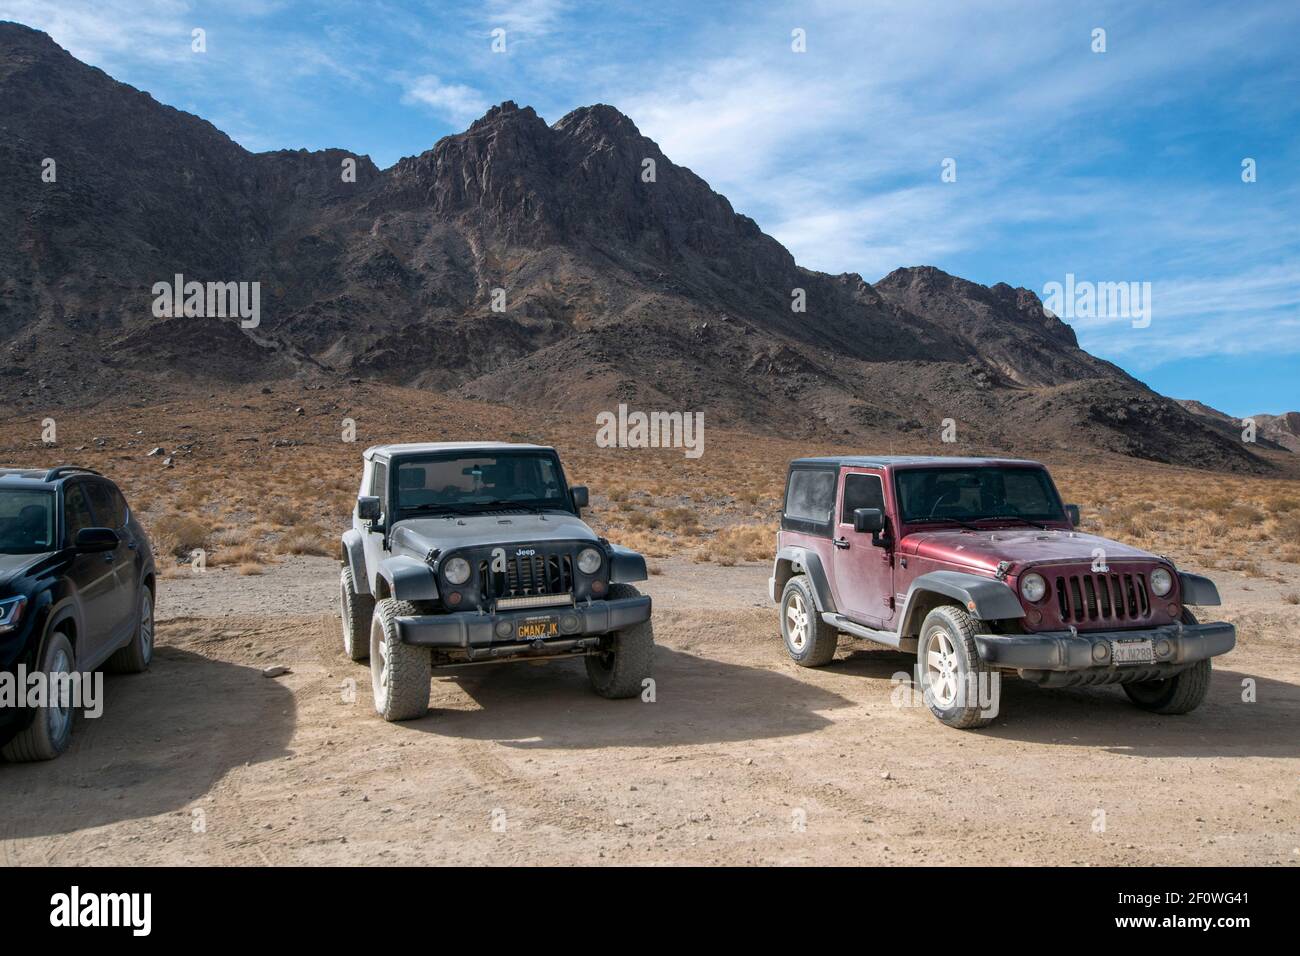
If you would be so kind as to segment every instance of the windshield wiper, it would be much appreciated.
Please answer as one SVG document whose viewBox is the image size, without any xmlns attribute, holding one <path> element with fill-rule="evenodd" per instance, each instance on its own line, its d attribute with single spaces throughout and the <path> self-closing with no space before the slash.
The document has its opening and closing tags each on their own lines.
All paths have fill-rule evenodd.
<svg viewBox="0 0 1300 956">
<path fill-rule="evenodd" d="M 977 531 L 981 530 L 978 527 L 958 518 L 946 516 L 911 519 L 906 523 L 913 524 L 943 522 L 949 522 L 958 524 L 965 528 Z"/>
<path fill-rule="evenodd" d="M 995 515 L 991 516 L 984 516 L 976 520 L 1015 520 L 1042 530 L 1047 530 L 1046 526 L 1040 523 L 1035 522 L 1018 515 Z"/>
<path fill-rule="evenodd" d="M 497 499 L 485 502 L 478 502 L 474 503 L 482 510 L 522 510 L 535 512 L 541 514 L 543 506 L 532 502 Z"/>
</svg>

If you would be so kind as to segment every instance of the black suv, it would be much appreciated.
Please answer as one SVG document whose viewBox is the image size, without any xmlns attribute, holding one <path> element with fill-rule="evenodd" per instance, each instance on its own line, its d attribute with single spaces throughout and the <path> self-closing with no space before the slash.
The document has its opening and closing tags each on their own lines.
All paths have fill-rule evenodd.
<svg viewBox="0 0 1300 956">
<path fill-rule="evenodd" d="M 87 673 L 101 667 L 118 672 L 139 672 L 147 669 L 153 652 L 153 609 L 156 580 L 154 558 L 146 533 L 132 515 L 120 491 L 111 481 L 88 469 L 64 466 L 46 470 L 0 468 L 0 676 L 14 686 L 19 675 Z M 53 759 L 69 744 L 73 713 L 69 702 L 27 708 L 25 696 L 18 706 L 0 706 L 0 741 L 4 758 L 19 761 Z"/>
</svg>

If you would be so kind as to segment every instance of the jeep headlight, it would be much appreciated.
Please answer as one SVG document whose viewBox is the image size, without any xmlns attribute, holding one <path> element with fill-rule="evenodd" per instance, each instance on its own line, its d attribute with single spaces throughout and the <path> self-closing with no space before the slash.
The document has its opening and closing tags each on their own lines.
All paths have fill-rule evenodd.
<svg viewBox="0 0 1300 956">
<path fill-rule="evenodd" d="M 581 551 L 578 556 L 577 562 L 579 570 L 583 573 L 589 575 L 596 573 L 600 569 L 602 562 L 602 555 L 597 549 L 591 548 L 586 548 Z"/>
<path fill-rule="evenodd" d="M 1031 603 L 1036 603 L 1042 600 L 1047 592 L 1047 585 L 1045 579 L 1037 573 L 1031 572 L 1022 576 L 1020 580 L 1020 590 L 1023 597 Z"/>
<path fill-rule="evenodd" d="M 1171 592 L 1173 585 L 1173 581 L 1172 576 L 1168 570 L 1164 568 L 1157 568 L 1151 572 L 1150 581 L 1152 591 L 1158 596 L 1163 597 Z"/>
<path fill-rule="evenodd" d="M 462 585 L 468 581 L 471 569 L 467 559 L 456 557 L 448 560 L 443 568 L 444 576 L 448 582 L 454 585 Z"/>
</svg>

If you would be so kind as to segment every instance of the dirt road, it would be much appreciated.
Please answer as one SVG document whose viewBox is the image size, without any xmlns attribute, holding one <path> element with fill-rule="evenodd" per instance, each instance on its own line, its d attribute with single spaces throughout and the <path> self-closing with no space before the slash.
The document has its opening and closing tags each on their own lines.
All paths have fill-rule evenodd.
<svg viewBox="0 0 1300 956">
<path fill-rule="evenodd" d="M 923 707 L 904 706 L 892 676 L 911 667 L 907 656 L 843 640 L 838 660 L 820 671 L 796 668 L 785 656 L 765 594 L 767 565 L 722 568 L 667 560 L 651 582 L 658 642 L 656 701 L 607 701 L 590 694 L 581 662 L 474 668 L 434 679 L 431 714 L 419 721 L 388 725 L 372 714 L 367 668 L 344 659 L 333 613 L 338 575 L 332 560 L 298 558 L 251 578 L 218 569 L 162 582 L 158 655 L 148 674 L 108 678 L 104 717 L 79 720 L 71 750 L 52 764 L 0 765 L 0 862 L 7 864 L 509 863 L 1300 864 L 1300 610 L 1281 598 L 1287 588 L 1215 571 L 1228 605 L 1220 612 L 1243 629 L 1238 649 L 1219 662 L 1209 702 L 1192 716 L 1160 718 L 1133 709 L 1118 688 L 1046 692 L 1014 680 L 1004 684 L 1001 719 L 984 732 L 962 732 L 940 726 Z M 273 663 L 292 672 L 270 680 L 259 672 Z M 1247 680 L 1254 682 L 1254 702 L 1242 700 Z"/>
</svg>

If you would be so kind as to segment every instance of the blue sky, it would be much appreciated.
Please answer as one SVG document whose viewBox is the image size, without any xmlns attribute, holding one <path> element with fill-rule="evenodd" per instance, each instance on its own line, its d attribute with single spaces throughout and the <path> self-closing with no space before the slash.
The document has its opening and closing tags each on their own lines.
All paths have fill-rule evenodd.
<svg viewBox="0 0 1300 956">
<path fill-rule="evenodd" d="M 983 283 L 1003 281 L 1043 293 L 1048 282 L 1151 282 L 1151 323 L 1139 329 L 1128 318 L 1070 318 L 1085 348 L 1117 363 L 1165 394 L 1197 398 L 1235 415 L 1300 409 L 1300 8 L 1294 1 L 1246 3 L 856 2 L 837 0 L 797 4 L 519 0 L 461 3 L 126 0 L 0 0 L 0 16 L 46 30 L 71 53 L 166 102 L 205 117 L 249 149 L 341 147 L 370 155 L 381 167 L 422 151 L 506 98 L 532 106 L 551 123 L 576 106 L 605 101 L 621 109 L 675 161 L 696 171 L 809 267 L 877 279 L 899 265 L 929 264 Z M 191 30 L 207 30 L 207 53 L 191 53 Z M 941 182 L 943 160 L 956 160 L 956 182 Z M 791 50 L 794 29 L 806 30 L 806 53 Z M 505 29 L 506 53 L 490 49 L 496 28 Z M 1245 158 L 1256 162 L 1256 182 L 1241 181 Z M 1092 50 L 1097 28 L 1105 30 L 1105 53 Z"/>
</svg>

